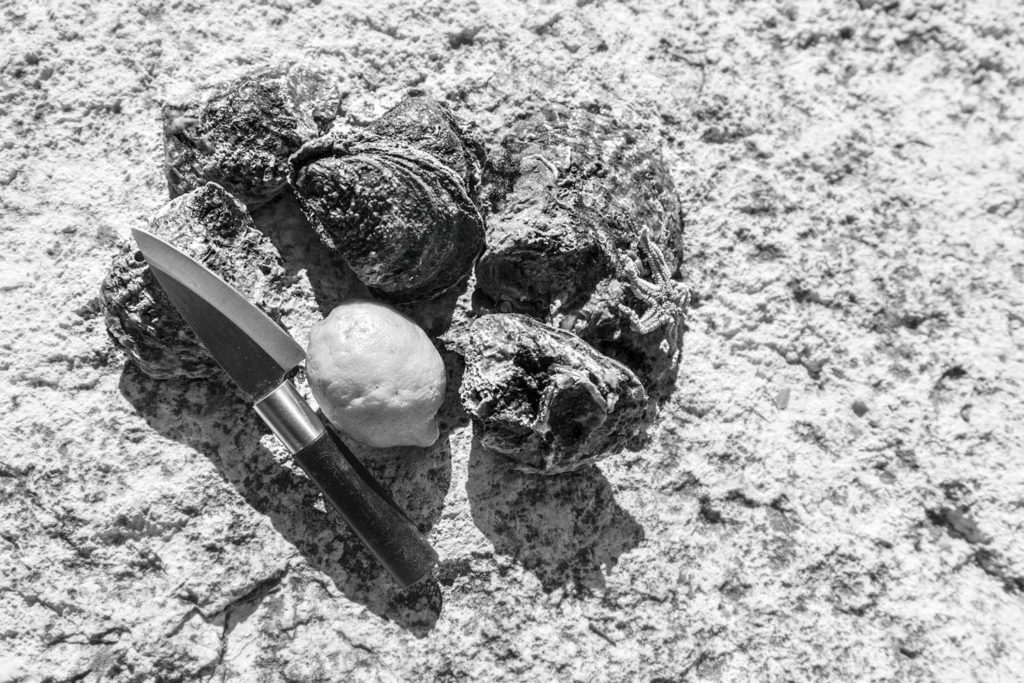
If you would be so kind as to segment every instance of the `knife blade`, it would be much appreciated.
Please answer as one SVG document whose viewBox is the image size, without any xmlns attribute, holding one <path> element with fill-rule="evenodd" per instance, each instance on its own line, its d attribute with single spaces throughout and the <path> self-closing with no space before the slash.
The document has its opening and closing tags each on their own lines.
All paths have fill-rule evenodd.
<svg viewBox="0 0 1024 683">
<path fill-rule="evenodd" d="M 288 377 L 306 358 L 301 346 L 281 327 L 210 270 L 165 241 L 141 229 L 133 228 L 133 235 L 158 284 L 209 353 L 254 405 L 254 410 L 284 444 L 295 460 L 368 548 L 402 586 L 408 587 L 429 573 L 438 557 L 422 534 L 332 430 L 327 427 L 300 395 Z"/>
</svg>

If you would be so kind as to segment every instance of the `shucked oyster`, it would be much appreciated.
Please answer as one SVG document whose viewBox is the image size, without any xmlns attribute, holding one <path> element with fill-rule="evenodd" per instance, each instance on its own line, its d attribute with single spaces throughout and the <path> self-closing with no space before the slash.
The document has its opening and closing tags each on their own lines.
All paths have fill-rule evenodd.
<svg viewBox="0 0 1024 683">
<path fill-rule="evenodd" d="M 346 260 L 358 277 L 378 295 L 394 302 L 430 299 L 466 279 L 483 247 L 483 220 L 472 198 L 480 181 L 481 147 L 468 138 L 452 114 L 429 98 L 418 96 L 405 100 L 365 129 L 342 128 L 304 145 L 292 159 L 293 169 L 290 180 L 305 214 L 324 242 Z"/>
<path fill-rule="evenodd" d="M 172 198 L 212 181 L 220 184 L 251 208 L 267 201 L 279 194 L 287 185 L 288 157 L 306 141 L 317 136 L 328 128 L 338 112 L 340 101 L 337 89 L 327 76 L 302 65 L 288 64 L 257 68 L 196 101 L 163 108 L 166 173 Z"/>
<path fill-rule="evenodd" d="M 475 435 L 485 447 L 512 459 L 523 470 L 549 474 L 572 470 L 627 447 L 640 433 L 648 398 L 638 378 L 625 366 L 597 352 L 572 333 L 549 326 L 527 316 L 515 314 L 491 314 L 475 319 L 466 327 L 449 331 L 444 342 L 465 358 L 466 366 L 460 390 L 461 401 L 473 419 Z"/>
<path fill-rule="evenodd" d="M 132 238 L 123 242 L 101 287 L 100 299 L 110 337 L 141 370 L 155 378 L 186 377 L 209 377 L 220 371 L 216 363 L 206 352 L 158 284 Z M 170 242 L 212 270 L 269 314 L 274 315 L 274 307 L 268 305 L 267 294 L 275 289 L 269 285 L 284 275 L 279 256 L 270 241 L 256 229 L 244 206 L 218 185 L 211 183 L 170 201 L 152 219 L 149 231 Z"/>
<path fill-rule="evenodd" d="M 476 267 L 477 285 L 475 303 L 480 310 L 521 312 L 575 333 L 602 352 L 626 364 L 639 375 L 652 396 L 662 398 L 674 386 L 686 293 L 674 278 L 680 263 L 682 229 L 679 200 L 658 146 L 644 142 L 638 132 L 608 117 L 579 108 L 549 106 L 515 126 L 487 160 L 481 201 L 487 217 L 487 249 Z"/>
</svg>

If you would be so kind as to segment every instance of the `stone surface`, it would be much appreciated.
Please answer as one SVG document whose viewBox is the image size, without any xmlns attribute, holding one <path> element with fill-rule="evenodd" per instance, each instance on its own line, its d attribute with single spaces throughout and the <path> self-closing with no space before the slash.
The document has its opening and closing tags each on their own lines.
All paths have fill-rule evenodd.
<svg viewBox="0 0 1024 683">
<path fill-rule="evenodd" d="M 453 681 L 1014 680 L 1024 668 L 1022 401 L 1024 394 L 1022 108 L 1024 10 L 1009 2 L 625 2 L 425 3 L 243 2 L 227 8 L 198 3 L 5 3 L 0 13 L 0 444 L 0 679 Z M 685 213 L 685 275 L 698 303 L 689 310 L 679 378 L 652 444 L 565 479 L 524 475 L 473 449 L 467 425 L 453 414 L 438 450 L 362 453 L 429 534 L 442 559 L 435 583 L 407 596 L 388 584 L 229 390 L 203 381 L 158 383 L 131 369 L 108 341 L 95 296 L 119 241 L 166 202 L 159 113 L 173 88 L 280 58 L 312 57 L 336 76 L 354 74 L 344 110 L 371 122 L 416 86 L 478 119 L 489 142 L 541 95 L 620 108 L 624 118 L 660 140 Z M 278 247 L 297 291 L 283 316 L 297 337 L 339 297 L 366 289 L 324 258 L 316 239 L 282 201 L 252 216 Z"/>
</svg>

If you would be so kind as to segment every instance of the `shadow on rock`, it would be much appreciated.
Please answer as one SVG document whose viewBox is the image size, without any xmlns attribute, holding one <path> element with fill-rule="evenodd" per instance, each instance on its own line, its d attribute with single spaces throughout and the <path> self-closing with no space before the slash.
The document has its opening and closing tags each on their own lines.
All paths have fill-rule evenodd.
<svg viewBox="0 0 1024 683">
<path fill-rule="evenodd" d="M 281 451 L 276 454 L 260 443 L 267 430 L 224 378 L 211 380 L 152 380 L 128 362 L 123 370 L 118 389 L 149 425 L 164 436 L 188 445 L 205 455 L 252 508 L 268 517 L 277 531 L 305 557 L 310 565 L 327 575 L 347 598 L 364 605 L 375 614 L 393 621 L 418 636 L 425 636 L 433 627 L 441 611 L 442 597 L 438 583 L 430 578 L 405 591 L 391 578 L 331 507 L 324 513 L 318 488 Z M 421 530 L 426 531 L 438 520 L 451 478 L 450 446 L 444 433 L 431 448 L 406 447 L 387 449 L 374 449 L 348 442 L 353 451 Z"/>
<path fill-rule="evenodd" d="M 569 583 L 594 588 L 604 587 L 605 572 L 611 569 L 621 555 L 636 547 L 644 538 L 643 527 L 616 503 L 611 486 L 601 472 L 595 466 L 587 466 L 576 472 L 554 476 L 532 475 L 513 469 L 504 457 L 488 451 L 475 440 L 470 457 L 467 490 L 474 522 L 493 544 L 497 552 L 509 554 L 519 563 L 539 578 L 545 590 L 549 591 Z"/>
</svg>

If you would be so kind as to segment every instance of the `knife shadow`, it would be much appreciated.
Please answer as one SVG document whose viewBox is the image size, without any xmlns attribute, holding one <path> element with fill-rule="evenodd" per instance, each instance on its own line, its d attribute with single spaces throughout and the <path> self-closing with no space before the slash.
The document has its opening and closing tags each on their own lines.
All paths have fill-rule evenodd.
<svg viewBox="0 0 1024 683">
<path fill-rule="evenodd" d="M 348 599 L 361 604 L 375 614 L 391 621 L 420 638 L 431 632 L 443 608 L 439 583 L 432 576 L 407 589 L 402 589 L 355 536 L 338 513 L 328 506 L 325 510 L 318 488 L 281 452 L 276 454 L 260 443 L 268 431 L 224 377 L 207 380 L 153 380 L 130 363 L 126 363 L 119 382 L 119 391 L 152 428 L 164 436 L 187 445 L 204 454 L 251 508 L 268 517 L 273 526 L 314 568 L 325 574 Z M 427 532 L 438 519 L 451 479 L 450 444 L 445 432 L 431 448 L 374 449 L 358 445 L 352 450 L 421 530 Z"/>
<path fill-rule="evenodd" d="M 511 555 L 516 562 L 535 574 L 546 592 L 568 585 L 574 588 L 604 588 L 606 573 L 613 568 L 619 557 L 638 546 L 644 539 L 644 529 L 631 514 L 618 505 L 611 486 L 599 469 L 591 464 L 575 472 L 556 475 L 529 474 L 516 470 L 502 455 L 488 451 L 475 438 L 470 455 L 467 491 L 474 523 L 493 544 L 497 552 Z"/>
</svg>

